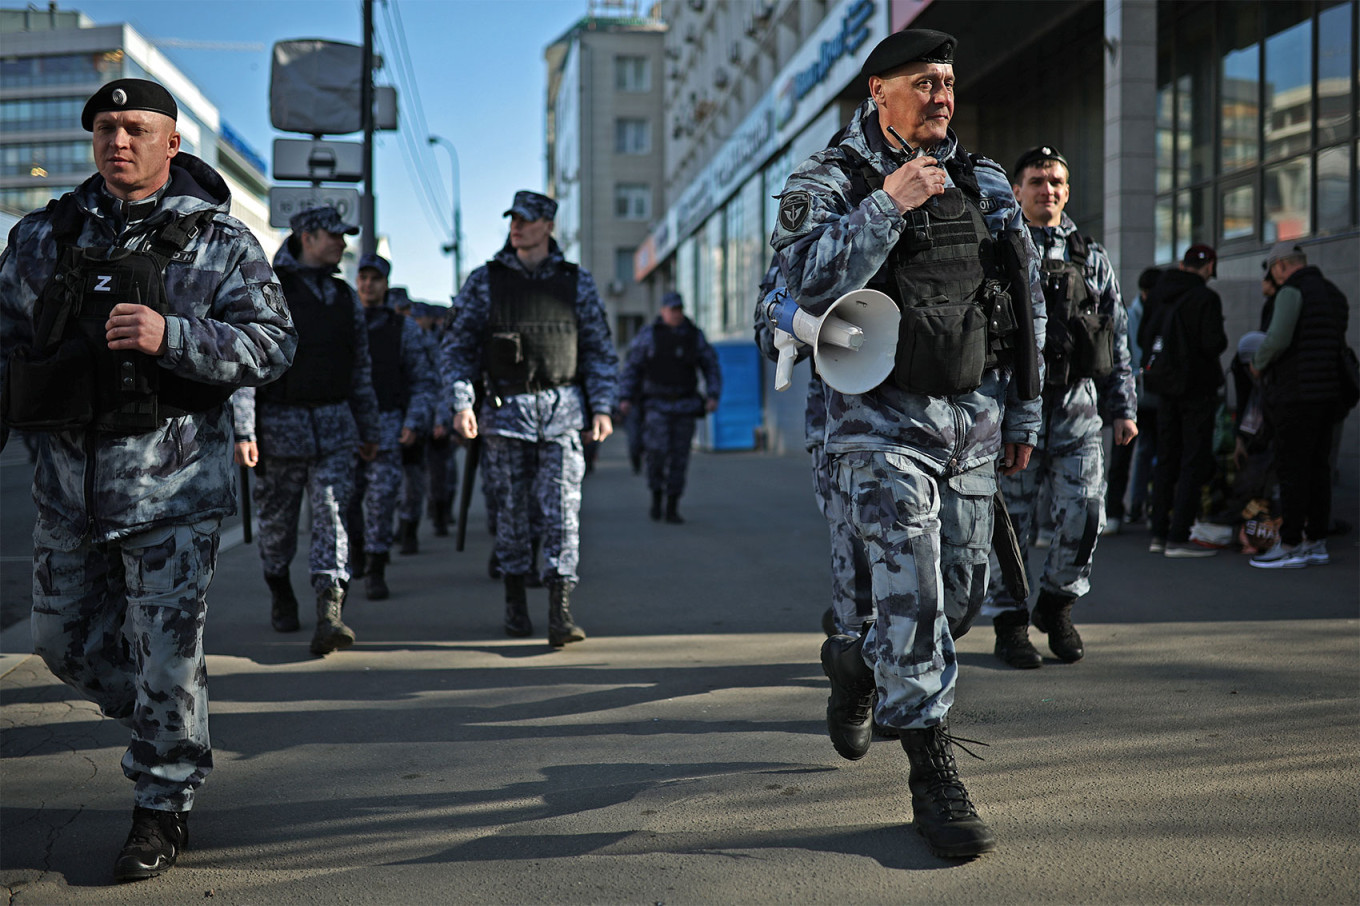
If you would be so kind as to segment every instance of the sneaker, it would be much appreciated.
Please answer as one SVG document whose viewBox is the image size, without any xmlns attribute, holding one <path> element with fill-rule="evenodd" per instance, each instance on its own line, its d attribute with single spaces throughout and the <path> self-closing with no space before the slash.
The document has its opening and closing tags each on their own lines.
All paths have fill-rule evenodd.
<svg viewBox="0 0 1360 906">
<path fill-rule="evenodd" d="M 114 879 L 119 883 L 148 879 L 162 874 L 174 866 L 181 851 L 188 844 L 187 813 L 154 810 L 137 806 L 134 811 L 132 828 L 114 867 Z"/>
<path fill-rule="evenodd" d="M 1152 536 L 1148 549 L 1150 553 L 1157 554 L 1161 554 L 1165 552 L 1166 548 L 1166 539 L 1161 537 Z"/>
<path fill-rule="evenodd" d="M 1282 542 L 1278 542 L 1264 553 L 1250 559 L 1250 566 L 1268 569 L 1291 568 L 1303 568 L 1309 564 L 1305 545 L 1288 545 Z"/>
<path fill-rule="evenodd" d="M 1164 556 L 1170 558 L 1203 558 L 1215 556 L 1219 551 L 1214 548 L 1207 547 L 1195 542 L 1187 541 L 1185 542 L 1167 542 L 1164 551 Z"/>
<path fill-rule="evenodd" d="M 1331 563 L 1325 544 L 1325 540 L 1306 542 L 1301 546 L 1299 551 L 1309 565 L 1325 565 Z"/>
<path fill-rule="evenodd" d="M 1119 534 L 1122 529 L 1123 520 L 1118 517 L 1111 517 L 1106 520 L 1101 532 L 1101 536 L 1109 536 Z"/>
</svg>

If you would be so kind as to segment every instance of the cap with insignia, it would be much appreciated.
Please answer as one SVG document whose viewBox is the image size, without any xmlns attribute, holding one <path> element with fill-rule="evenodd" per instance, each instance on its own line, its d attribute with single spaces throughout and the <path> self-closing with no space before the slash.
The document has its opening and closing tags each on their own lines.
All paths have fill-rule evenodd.
<svg viewBox="0 0 1360 906">
<path fill-rule="evenodd" d="M 871 76 L 880 75 L 909 63 L 919 62 L 952 64 L 957 41 L 953 36 L 940 31 L 925 29 L 904 29 L 888 36 L 878 43 L 869 54 L 861 70 L 861 79 L 867 86 L 867 79 Z"/>
<path fill-rule="evenodd" d="M 1018 158 L 1012 176 L 1018 181 L 1026 168 L 1040 165 L 1047 161 L 1055 161 L 1061 164 L 1070 171 L 1070 166 L 1064 156 L 1053 146 L 1041 145 L 1027 150 Z"/>
<path fill-rule="evenodd" d="M 141 79 L 120 79 L 109 82 L 96 91 L 87 101 L 81 114 L 81 125 L 87 131 L 93 131 L 95 117 L 100 113 L 133 110 L 144 110 L 162 114 L 176 121 L 178 113 L 177 105 L 170 93 L 158 83 Z"/>
<path fill-rule="evenodd" d="M 362 271 L 366 269 L 373 269 L 378 271 L 384 279 L 388 279 L 390 275 L 391 265 L 387 259 L 375 253 L 366 253 L 360 257 L 357 270 Z"/>
<path fill-rule="evenodd" d="M 344 222 L 336 208 L 329 205 L 308 208 L 294 215 L 289 222 L 290 228 L 296 233 L 323 230 L 333 233 L 354 235 L 360 232 L 359 226 Z"/>
<path fill-rule="evenodd" d="M 515 215 L 529 221 L 554 219 L 558 204 L 551 197 L 532 191 L 522 190 L 516 192 L 511 208 L 505 211 L 503 216 Z"/>
<path fill-rule="evenodd" d="M 673 291 L 669 291 L 663 294 L 661 301 L 661 307 L 666 308 L 683 308 L 683 301 L 681 295 L 677 292 Z"/>
</svg>

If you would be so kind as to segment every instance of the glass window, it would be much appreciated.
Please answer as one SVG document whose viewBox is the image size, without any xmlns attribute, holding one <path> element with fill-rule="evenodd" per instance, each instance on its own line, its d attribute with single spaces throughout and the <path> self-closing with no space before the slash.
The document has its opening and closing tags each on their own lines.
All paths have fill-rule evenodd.
<svg viewBox="0 0 1360 906">
<path fill-rule="evenodd" d="M 1250 238 L 1255 235 L 1255 186 L 1251 183 L 1228 187 L 1223 189 L 1220 200 L 1221 223 L 1220 227 L 1222 241 L 1228 241 L 1235 239 Z"/>
<path fill-rule="evenodd" d="M 1202 49 L 1213 46 L 1212 17 L 1200 14 L 1181 18 L 1177 32 L 1176 73 L 1177 185 L 1184 186 L 1211 178 L 1213 174 L 1213 150 L 1214 108 L 1213 104 L 1214 62 L 1211 55 Z"/>
<path fill-rule="evenodd" d="M 1213 244 L 1212 188 L 1207 185 L 1181 192 L 1176 195 L 1175 238 L 1175 248 L 1182 249 L 1196 243 Z"/>
<path fill-rule="evenodd" d="M 633 269 L 635 248 L 617 248 L 615 255 L 615 269 L 614 280 L 626 287 L 633 283 Z"/>
<path fill-rule="evenodd" d="M 1226 173 L 1256 165 L 1258 161 L 1259 94 L 1259 10 L 1256 4 L 1232 4 L 1223 7 L 1220 25 L 1222 57 L 1219 109 L 1220 115 L 1220 171 Z"/>
<path fill-rule="evenodd" d="M 640 56 L 615 56 L 615 86 L 617 91 L 642 92 L 649 91 L 651 87 L 651 61 L 648 57 Z"/>
<path fill-rule="evenodd" d="M 1155 250 L 1154 254 L 1156 262 L 1166 262 L 1174 259 L 1173 208 L 1171 196 L 1157 199 L 1155 210 Z"/>
<path fill-rule="evenodd" d="M 1352 77 L 1356 67 L 1352 58 L 1352 5 L 1345 3 L 1320 12 L 1318 16 L 1318 144 L 1323 145 L 1352 136 L 1355 125 Z"/>
<path fill-rule="evenodd" d="M 651 152 L 651 124 L 647 119 L 639 118 L 621 118 L 616 120 L 616 135 L 615 152 L 619 154 L 647 154 Z"/>
<path fill-rule="evenodd" d="M 1156 191 L 1167 192 L 1173 189 L 1175 142 L 1175 87 L 1170 78 L 1171 60 L 1171 43 L 1167 42 L 1159 48 L 1158 65 L 1158 84 L 1155 117 L 1155 147 Z"/>
<path fill-rule="evenodd" d="M 1287 27 L 1269 35 L 1265 43 L 1264 118 L 1265 153 L 1266 159 L 1274 159 L 1306 151 L 1311 145 L 1312 107 L 1312 23 L 1304 10 L 1297 10 L 1298 3 L 1276 3 L 1266 4 L 1268 24 L 1277 23 L 1282 16 L 1292 12 L 1294 21 Z"/>
<path fill-rule="evenodd" d="M 1317 162 L 1317 232 L 1323 234 L 1344 231 L 1353 223 L 1351 209 L 1352 183 L 1356 180 L 1355 166 L 1351 145 L 1342 145 L 1319 152 Z"/>
<path fill-rule="evenodd" d="M 620 183 L 615 186 L 615 214 L 619 219 L 645 221 L 651 219 L 651 194 L 649 186 L 645 184 Z"/>
<path fill-rule="evenodd" d="M 1306 157 L 1292 160 L 1266 169 L 1264 176 L 1264 241 L 1268 243 L 1298 238 L 1308 235 L 1311 227 L 1311 161 Z"/>
</svg>

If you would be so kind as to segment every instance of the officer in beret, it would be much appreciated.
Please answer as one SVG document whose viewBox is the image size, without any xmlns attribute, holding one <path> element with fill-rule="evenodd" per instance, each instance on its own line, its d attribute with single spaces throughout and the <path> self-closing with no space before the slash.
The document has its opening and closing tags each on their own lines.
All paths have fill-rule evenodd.
<svg viewBox="0 0 1360 906">
<path fill-rule="evenodd" d="M 685 488 L 686 474 L 697 417 L 716 410 L 721 393 L 721 374 L 716 354 L 701 330 L 683 312 L 683 299 L 676 291 L 665 292 L 657 320 L 641 329 L 630 344 L 620 382 L 619 410 L 626 418 L 635 402 L 643 407 L 643 443 L 647 459 L 647 478 L 651 496 L 650 519 L 662 520 L 662 500 L 665 496 L 665 522 L 678 525 L 684 521 L 678 512 L 678 501 Z M 699 393 L 698 374 L 704 377 L 704 393 Z"/>
<path fill-rule="evenodd" d="M 1041 440 L 1026 469 L 999 482 L 1019 539 L 1022 561 L 1027 561 L 1029 530 L 1044 481 L 1049 483 L 1054 526 L 1033 611 L 1033 624 L 1048 635 L 1048 647 L 1060 661 L 1071 663 L 1084 657 L 1083 642 L 1071 619 L 1072 605 L 1089 591 L 1094 551 L 1104 524 L 1104 452 L 1101 437 L 1104 416 L 1111 420 L 1114 444 L 1124 447 L 1137 436 L 1137 404 L 1128 344 L 1128 320 L 1113 267 L 1103 247 L 1082 233 L 1064 210 L 1070 197 L 1068 160 L 1053 146 L 1042 145 L 1022 153 L 1012 172 L 1012 188 L 1019 201 L 1032 239 L 1041 253 L 1047 320 Z M 996 575 L 991 576 L 988 612 L 994 619 L 996 658 L 1018 670 L 1041 667 L 1043 659 L 1028 638 L 1029 602 L 1015 600 Z"/>
<path fill-rule="evenodd" d="M 248 387 L 235 395 L 236 462 L 256 469 L 255 496 L 259 548 L 265 580 L 271 595 L 271 624 L 278 633 L 300 630 L 297 599 L 290 582 L 290 565 L 296 552 L 298 523 L 303 493 L 309 496 L 312 522 L 308 568 L 316 602 L 316 626 L 309 650 L 318 657 L 352 645 L 355 633 L 340 619 L 350 577 L 348 535 L 345 518 L 354 489 L 354 455 L 367 462 L 376 458 L 382 434 L 379 405 L 372 383 L 367 322 L 354 290 L 335 274 L 345 251 L 345 236 L 357 233 L 359 227 L 345 222 L 333 206 L 317 206 L 299 212 L 289 220 L 292 231 L 276 254 L 273 264 L 299 332 L 298 351 L 292 367 L 282 380 L 257 391 Z"/>
<path fill-rule="evenodd" d="M 80 123 L 92 133 L 97 175 L 15 225 L 0 261 L 0 357 L 8 374 L 3 389 L 5 425 L 45 433 L 32 484 L 38 514 L 34 540 L 33 644 L 53 673 L 132 732 L 121 769 L 134 784 L 133 826 L 113 868 L 117 882 L 155 877 L 173 867 L 187 842 L 187 816 L 212 765 L 203 641 L 207 593 L 215 568 L 220 520 L 236 511 L 229 396 L 237 387 L 266 385 L 284 373 L 294 356 L 297 335 L 267 257 L 248 228 L 230 215 L 229 189 L 217 171 L 181 149 L 175 101 L 162 85 L 135 78 L 108 82 L 87 100 Z"/>
<path fill-rule="evenodd" d="M 591 274 L 566 260 L 552 235 L 557 202 L 535 191 L 518 191 L 505 215 L 512 219 L 506 244 L 491 261 L 471 273 L 454 304 L 458 314 L 441 347 L 441 370 L 452 397 L 453 428 L 461 437 L 483 441 L 484 488 L 495 498 L 496 556 L 504 577 L 506 605 L 504 627 L 508 636 L 521 637 L 532 633 L 526 598 L 526 575 L 531 569 L 534 535 L 542 537 L 542 579 L 549 592 L 548 641 L 554 648 L 585 639 L 585 632 L 573 622 L 569 596 L 578 581 L 580 488 L 585 471 L 583 440 L 602 441 L 613 431 L 610 413 L 615 400 L 617 362 L 604 309 Z M 485 373 L 485 399 L 479 412 L 474 412 L 475 388 Z"/>
<path fill-rule="evenodd" d="M 915 826 L 937 856 L 967 858 L 992 850 L 996 843 L 959 778 L 946 721 L 958 672 L 953 638 L 965 631 L 984 603 L 997 469 L 1008 475 L 1024 468 L 1038 435 L 1039 362 L 1045 319 L 1032 305 L 1040 297 L 1038 259 L 1002 167 L 963 148 L 949 126 L 955 109 L 954 38 L 943 32 L 913 29 L 891 34 L 871 50 L 861 70 L 861 86 L 868 95 L 835 145 L 798 166 L 783 188 L 772 240 L 790 294 L 810 315 L 821 316 L 844 294 L 867 287 L 887 293 L 903 312 L 893 372 L 879 387 L 862 394 L 844 394 L 828 386 L 825 453 L 871 564 L 876 620 L 825 641 L 821 663 L 832 683 L 826 718 L 833 743 L 843 758 L 858 759 L 868 752 L 873 722 L 898 731 L 911 766 L 908 778 Z"/>
</svg>

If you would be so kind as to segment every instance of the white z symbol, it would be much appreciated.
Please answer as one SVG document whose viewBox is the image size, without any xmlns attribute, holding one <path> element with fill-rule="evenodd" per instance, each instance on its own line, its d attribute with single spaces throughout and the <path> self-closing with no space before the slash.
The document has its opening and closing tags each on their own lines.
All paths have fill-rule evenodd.
<svg viewBox="0 0 1360 906">
<path fill-rule="evenodd" d="M 97 281 L 92 291 L 101 291 L 108 292 L 112 291 L 111 283 L 112 279 L 112 275 L 96 275 Z"/>
</svg>

